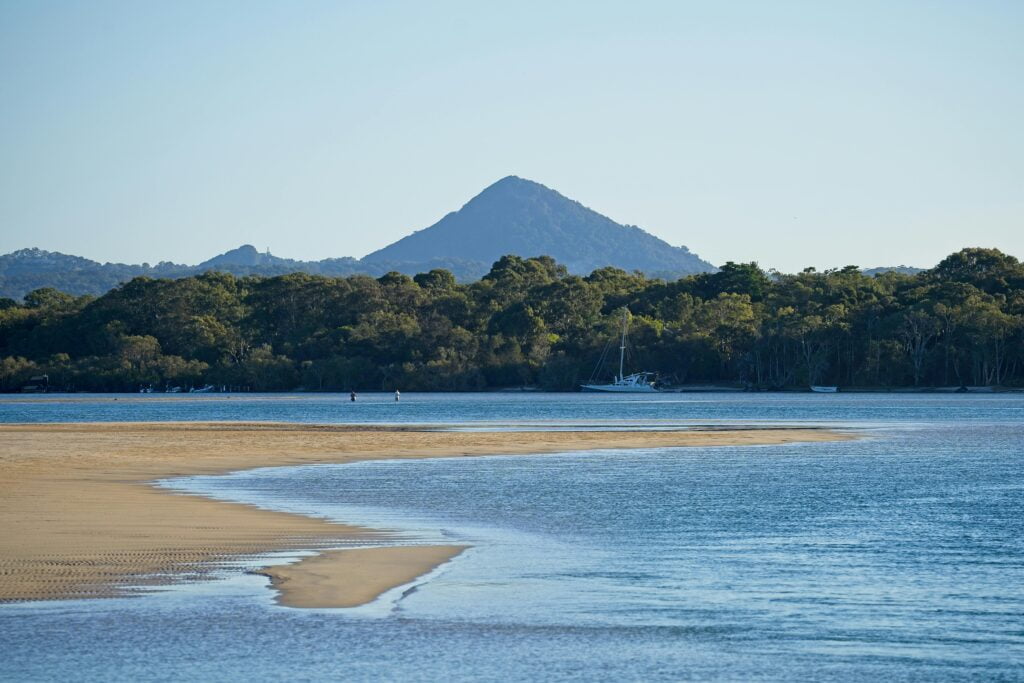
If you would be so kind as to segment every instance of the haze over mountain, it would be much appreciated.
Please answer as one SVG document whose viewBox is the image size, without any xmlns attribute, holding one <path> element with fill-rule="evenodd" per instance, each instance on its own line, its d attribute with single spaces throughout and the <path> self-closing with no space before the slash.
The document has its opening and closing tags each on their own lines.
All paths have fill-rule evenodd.
<svg viewBox="0 0 1024 683">
<path fill-rule="evenodd" d="M 547 255 L 566 265 L 571 273 L 586 274 L 599 267 L 612 266 L 668 278 L 716 269 L 684 247 L 675 247 L 637 227 L 620 224 L 540 184 L 511 175 L 492 184 L 461 208 L 435 223 L 359 260 L 351 257 L 329 258 L 318 261 L 301 261 L 278 257 L 245 244 L 194 266 L 164 262 L 155 266 L 97 262 L 77 256 L 28 248 L 0 256 L 0 295 L 18 299 L 34 289 L 51 286 L 73 294 L 100 294 L 136 276 L 182 277 L 213 270 L 235 274 L 272 276 L 293 272 L 340 276 L 362 273 L 376 277 L 392 270 L 412 275 L 436 268 L 450 269 L 462 282 L 478 279 L 503 255 L 514 254 L 525 257 Z"/>
</svg>

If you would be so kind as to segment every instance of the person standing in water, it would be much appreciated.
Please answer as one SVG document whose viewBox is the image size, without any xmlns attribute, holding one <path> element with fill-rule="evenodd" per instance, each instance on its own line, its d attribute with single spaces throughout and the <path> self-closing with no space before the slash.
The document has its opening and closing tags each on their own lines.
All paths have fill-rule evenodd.
<svg viewBox="0 0 1024 683">
<path fill-rule="evenodd" d="M 400 392 L 397 388 L 395 392 L 395 400 L 397 403 L 400 399 Z"/>
<path fill-rule="evenodd" d="M 355 402 L 357 398 L 356 392 L 353 389 L 350 393 L 350 401 Z"/>
</svg>

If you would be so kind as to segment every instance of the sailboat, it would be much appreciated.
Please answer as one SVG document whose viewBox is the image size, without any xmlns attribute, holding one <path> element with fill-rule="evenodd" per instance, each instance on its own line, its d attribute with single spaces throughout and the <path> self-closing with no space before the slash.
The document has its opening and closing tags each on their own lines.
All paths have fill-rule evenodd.
<svg viewBox="0 0 1024 683">
<path fill-rule="evenodd" d="M 624 366 L 628 321 L 628 310 L 624 309 L 623 314 L 623 323 L 620 347 L 620 358 L 619 371 L 611 383 L 605 384 L 586 384 L 580 386 L 583 391 L 632 393 L 652 393 L 657 391 L 652 380 L 654 373 L 648 372 L 639 372 L 626 376 L 624 372 Z"/>
</svg>

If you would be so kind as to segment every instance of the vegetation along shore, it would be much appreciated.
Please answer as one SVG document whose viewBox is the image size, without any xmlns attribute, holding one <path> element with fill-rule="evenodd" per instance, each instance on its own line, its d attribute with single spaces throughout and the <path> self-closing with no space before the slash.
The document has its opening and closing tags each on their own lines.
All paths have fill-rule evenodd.
<svg viewBox="0 0 1024 683">
<path fill-rule="evenodd" d="M 866 275 L 856 267 L 788 275 L 764 272 L 755 264 L 726 263 L 720 270 L 667 281 L 607 267 L 576 277 L 550 258 L 502 257 L 481 280 L 462 285 L 445 269 L 409 275 L 327 277 L 299 273 L 276 277 L 240 277 L 214 272 L 175 280 L 136 278 L 97 298 L 44 289 L 31 292 L 21 302 L 0 299 L 0 391 L 16 391 L 43 383 L 51 389 L 81 391 L 137 391 L 142 387 L 233 387 L 255 391 L 354 390 L 452 391 L 525 386 L 556 390 L 574 389 L 591 376 L 606 341 L 615 335 L 625 306 L 630 313 L 630 352 L 637 365 L 656 372 L 667 385 L 725 383 L 752 389 L 806 388 L 810 385 L 900 387 L 1021 386 L 1024 382 L 1024 264 L 994 249 L 964 249 L 922 273 Z"/>
</svg>

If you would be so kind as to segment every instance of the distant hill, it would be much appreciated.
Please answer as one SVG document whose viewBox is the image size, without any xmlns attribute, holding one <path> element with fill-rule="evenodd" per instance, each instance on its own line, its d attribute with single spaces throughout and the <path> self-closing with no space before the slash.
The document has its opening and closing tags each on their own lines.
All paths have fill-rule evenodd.
<svg viewBox="0 0 1024 683">
<path fill-rule="evenodd" d="M 72 294 L 102 294 L 123 282 L 140 275 L 155 277 L 182 277 L 191 273 L 192 268 L 170 263 L 161 263 L 156 266 L 113 263 L 102 264 L 85 258 L 32 248 L 20 250 L 0 256 L 0 297 L 19 299 L 30 291 L 44 287 L 53 287 Z"/>
<path fill-rule="evenodd" d="M 386 262 L 364 263 L 352 257 L 330 258 L 319 261 L 302 261 L 283 258 L 259 252 L 252 245 L 245 245 L 193 266 L 164 262 L 154 265 L 144 264 L 99 263 L 82 257 L 36 249 L 24 249 L 0 256 L 0 296 L 18 300 L 31 291 L 45 287 L 52 287 L 74 295 L 100 295 L 135 277 L 174 278 L 187 277 L 209 271 L 225 272 L 238 276 L 273 276 L 299 272 L 336 277 L 361 274 L 377 277 L 394 270 L 413 274 L 437 268 L 447 269 L 463 281 L 477 279 L 481 274 L 481 264 L 463 262 L 456 259 L 439 259 L 414 264 Z M 482 272 L 487 272 L 490 263 Z"/>
<path fill-rule="evenodd" d="M 255 275 L 272 276 L 295 272 L 305 272 L 335 276 L 341 276 L 365 272 L 372 275 L 380 275 L 387 271 L 366 268 L 355 258 L 326 259 L 318 262 L 305 262 L 282 258 L 259 252 L 252 245 L 244 245 L 194 266 L 164 262 L 152 266 L 148 263 L 138 264 L 101 263 L 81 257 L 36 249 L 24 249 L 0 256 L 0 297 L 20 299 L 28 292 L 44 287 L 52 287 L 76 295 L 90 294 L 99 295 L 134 277 L 174 278 L 185 277 L 209 271 L 227 272 L 238 276 Z"/>
<path fill-rule="evenodd" d="M 906 275 L 915 275 L 925 270 L 926 269 L 901 265 L 901 266 L 879 267 L 861 270 L 864 274 L 872 277 L 886 273 L 893 272 Z"/>
<path fill-rule="evenodd" d="M 278 257 L 246 244 L 193 266 L 166 262 L 151 264 L 101 263 L 80 257 L 37 249 L 24 249 L 0 256 L 0 297 L 19 299 L 36 288 L 53 287 L 69 293 L 99 295 L 136 276 L 176 278 L 199 274 L 211 270 L 240 275 L 274 276 L 298 271 L 329 276 L 345 276 L 358 273 L 377 276 L 393 270 L 412 275 L 439 267 L 449 270 L 461 281 L 479 280 L 502 255 L 551 256 L 573 273 L 584 274 L 605 266 L 644 271 L 647 275 L 669 278 L 716 269 L 684 247 L 675 247 L 637 227 L 620 224 L 540 184 L 511 175 L 491 185 L 457 211 L 450 213 L 434 225 L 416 232 L 360 260 L 351 257 L 329 258 L 318 261 L 301 261 Z"/>
<path fill-rule="evenodd" d="M 196 268 L 205 269 L 216 269 L 220 267 L 233 266 L 253 267 L 264 266 L 272 267 L 277 266 L 285 266 L 297 263 L 292 260 L 274 256 L 268 252 L 264 253 L 257 251 L 253 245 L 244 245 L 219 255 L 199 264 Z"/>
<path fill-rule="evenodd" d="M 650 274 L 669 274 L 674 276 L 713 271 L 715 267 L 682 247 L 675 247 L 635 226 L 622 225 L 538 183 L 510 175 L 489 186 L 460 209 L 447 215 L 435 224 L 408 236 L 363 258 L 363 263 L 410 264 L 433 258 L 452 258 L 480 265 L 480 275 L 484 274 L 492 263 L 505 254 L 528 256 L 548 255 L 567 267 L 571 273 L 586 274 L 598 268 L 611 265 L 630 271 L 640 270 Z"/>
</svg>

